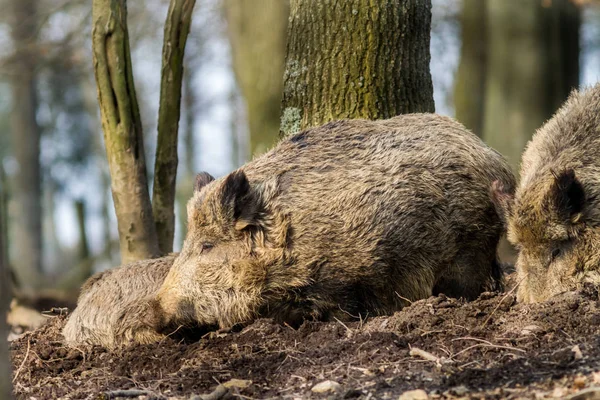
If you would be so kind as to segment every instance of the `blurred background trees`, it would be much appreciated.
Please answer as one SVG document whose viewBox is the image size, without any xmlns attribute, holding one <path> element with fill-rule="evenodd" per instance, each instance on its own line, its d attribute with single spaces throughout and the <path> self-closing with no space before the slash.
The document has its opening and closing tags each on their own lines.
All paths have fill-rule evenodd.
<svg viewBox="0 0 600 400">
<path fill-rule="evenodd" d="M 11 365 L 8 361 L 9 359 L 8 342 L 6 339 L 9 333 L 9 327 L 5 316 L 8 310 L 11 299 L 9 288 L 10 283 L 9 274 L 5 261 L 4 252 L 4 247 L 1 242 L 2 239 L 0 235 L 0 338 L 3 338 L 0 341 L 0 398 L 5 399 L 9 399 L 13 398 L 12 391 L 12 370 Z M 0 214 L 0 229 L 4 224 L 4 217 Z"/>
<path fill-rule="evenodd" d="M 280 119 L 279 114 L 283 89 L 283 81 L 289 8 L 289 0 L 255 0 L 251 1 L 223 0 L 232 60 L 231 64 L 246 107 L 245 111 L 249 132 L 249 148 L 244 157 L 261 154 L 273 146 L 279 132 Z"/>
<path fill-rule="evenodd" d="M 120 263 L 119 241 L 93 72 L 91 45 L 91 3 L 83 0 L 0 0 L 0 72 L 0 188 L 0 216 L 6 216 L 6 229 L 0 229 L 12 270 L 16 272 L 20 296 L 46 294 L 40 288 L 57 288 L 70 296 L 88 274 Z M 431 37 L 431 67 L 436 113 L 455 116 L 509 158 L 516 169 L 523 145 L 564 99 L 572 86 L 596 83 L 600 69 L 600 10 L 597 2 L 578 0 L 432 0 Z M 293 70 L 284 64 L 289 14 L 298 15 L 299 9 L 290 8 L 289 0 L 197 0 L 185 54 L 178 142 L 179 165 L 176 192 L 174 251 L 179 249 L 186 230 L 185 204 L 191 195 L 194 173 L 205 170 L 218 177 L 243 164 L 252 154 L 261 153 L 277 142 L 284 77 L 293 78 Z M 132 64 L 147 160 L 154 160 L 157 140 L 163 33 L 169 0 L 147 0 L 143 2 L 128 2 L 128 22 Z M 312 53 L 332 45 L 344 34 L 329 28 L 330 43 L 311 42 L 311 38 L 295 45 L 298 52 Z M 402 79 L 405 63 L 380 70 L 391 82 Z M 316 86 L 325 75 L 314 72 L 310 76 L 300 75 L 295 81 Z M 373 14 L 367 17 L 386 30 L 393 29 L 392 21 Z M 147 162 L 148 185 L 153 186 L 154 163 Z M 349 6 L 344 17 L 357 16 Z M 339 75 L 340 84 L 347 84 L 346 76 Z"/>
</svg>

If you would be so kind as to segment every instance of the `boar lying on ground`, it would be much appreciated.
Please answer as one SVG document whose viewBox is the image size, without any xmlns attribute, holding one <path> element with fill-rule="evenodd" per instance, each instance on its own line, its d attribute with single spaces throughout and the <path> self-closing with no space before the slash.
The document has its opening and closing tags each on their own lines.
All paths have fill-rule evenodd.
<svg viewBox="0 0 600 400">
<path fill-rule="evenodd" d="M 473 299 L 483 291 L 498 287 L 501 276 L 496 260 L 496 247 L 503 228 L 491 198 L 492 182 L 499 181 L 506 189 L 514 188 L 514 176 L 504 159 L 454 120 L 432 114 L 413 114 L 378 121 L 352 120 L 334 122 L 287 137 L 278 146 L 225 177 L 214 181 L 207 173 L 198 176 L 195 194 L 188 204 L 188 233 L 181 252 L 151 306 L 150 314 L 157 329 L 162 332 L 190 323 L 214 325 L 224 328 L 261 316 L 296 325 L 304 319 L 340 320 L 392 313 L 411 301 L 442 292 L 448 295 Z"/>
<path fill-rule="evenodd" d="M 162 258 L 140 261 L 93 275 L 82 287 L 77 306 L 69 318 L 63 330 L 66 343 L 71 346 L 86 345 L 99 345 L 109 348 L 113 348 L 133 342 L 138 343 L 151 343 L 161 339 L 164 335 L 159 334 L 140 317 L 147 308 L 147 301 L 151 296 L 156 295 L 177 255 L 170 255 Z"/>
<path fill-rule="evenodd" d="M 496 201 L 508 221 L 508 239 L 520 249 L 516 266 L 518 273 L 519 286 L 517 296 L 520 301 L 527 302 L 542 301 L 558 293 L 573 289 L 585 282 L 600 283 L 600 84 L 582 93 L 574 92 L 555 116 L 536 132 L 523 154 L 521 170 L 521 181 L 514 197 L 504 192 L 501 185 L 496 185 L 495 194 Z"/>
</svg>

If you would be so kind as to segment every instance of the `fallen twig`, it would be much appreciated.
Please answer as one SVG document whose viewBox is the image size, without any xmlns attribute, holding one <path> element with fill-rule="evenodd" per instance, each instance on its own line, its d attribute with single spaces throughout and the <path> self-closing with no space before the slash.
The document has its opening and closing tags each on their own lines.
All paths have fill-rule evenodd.
<svg viewBox="0 0 600 400">
<path fill-rule="evenodd" d="M 463 340 L 471 340 L 480 342 L 480 343 L 468 347 L 464 349 L 453 355 L 453 358 L 465 352 L 474 348 L 483 347 L 495 348 L 507 350 L 517 351 L 525 354 L 526 352 L 525 350 L 518 348 L 509 346 L 497 345 L 483 339 L 471 337 L 462 337 L 458 338 L 452 339 L 452 341 Z"/>
<path fill-rule="evenodd" d="M 434 362 L 440 368 L 443 364 L 451 362 L 451 361 L 445 358 L 441 358 L 434 355 L 433 354 L 421 349 L 414 347 L 412 347 L 409 352 L 409 353 L 412 357 L 417 356 L 422 358 L 428 361 Z"/>
<path fill-rule="evenodd" d="M 333 318 L 346 329 L 349 335 L 352 335 L 354 333 L 352 329 L 351 329 L 345 324 L 336 317 Z"/>
<path fill-rule="evenodd" d="M 28 338 L 27 348 L 25 356 L 22 362 L 16 372 L 14 377 L 13 378 L 12 382 L 14 383 L 17 379 L 26 361 L 27 361 L 30 350 L 30 338 Z"/>
<path fill-rule="evenodd" d="M 515 291 L 526 276 L 520 279 L 510 291 L 505 294 L 490 314 L 486 319 L 481 325 L 480 328 L 481 328 L 485 327 L 488 322 L 504 301 L 505 299 Z"/>
</svg>

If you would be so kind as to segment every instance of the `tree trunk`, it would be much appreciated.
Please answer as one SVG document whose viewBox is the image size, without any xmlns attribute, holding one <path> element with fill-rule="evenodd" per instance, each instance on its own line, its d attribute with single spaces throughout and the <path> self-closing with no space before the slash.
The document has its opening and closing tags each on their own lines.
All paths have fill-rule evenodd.
<svg viewBox="0 0 600 400">
<path fill-rule="evenodd" d="M 2 163 L 0 163 L 0 221 L 3 221 L 0 225 L 0 244 L 2 245 L 2 249 L 0 249 L 0 255 L 2 258 L 0 261 L 4 265 L 6 269 L 10 270 L 8 252 L 9 245 L 8 218 L 9 191 L 8 190 L 8 179 Z"/>
<path fill-rule="evenodd" d="M 148 189 L 142 127 L 133 78 L 127 24 L 126 0 L 94 0 L 92 16 L 93 24 L 92 41 L 94 68 L 97 85 L 107 155 L 111 176 L 111 186 L 118 223 L 122 263 L 159 256 L 160 254 Z"/>
<path fill-rule="evenodd" d="M 38 29 L 37 22 L 37 0 L 32 0 L 10 1 L 12 38 L 17 51 L 10 69 L 13 106 L 10 119 L 13 148 L 18 167 L 13 183 L 15 249 L 14 260 L 15 272 L 27 290 L 32 290 L 41 285 L 42 269 L 42 223 L 40 153 L 40 130 L 36 118 L 38 102 L 36 87 L 36 56 L 34 48 L 36 41 L 35 33 Z"/>
<path fill-rule="evenodd" d="M 282 109 L 281 134 L 286 135 L 333 120 L 347 118 L 384 119 L 403 113 L 434 112 L 433 89 L 429 67 L 430 49 L 431 2 L 427 0 L 381 0 L 377 1 L 357 0 L 332 0 L 328 3 L 291 0 L 291 6 Z"/>
<path fill-rule="evenodd" d="M 549 44 L 550 62 L 548 87 L 554 90 L 550 106 L 553 111 L 560 107 L 573 89 L 577 89 L 579 85 L 580 58 L 580 41 L 579 34 L 581 26 L 581 16 L 580 9 L 572 0 L 554 0 L 551 7 L 544 9 L 545 23 L 552 39 Z"/>
<path fill-rule="evenodd" d="M 3 236 L 0 234 L 0 399 L 12 399 L 12 378 L 10 357 L 7 338 L 9 333 L 6 316 L 8 311 L 11 298 L 10 277 L 7 264 L 5 262 L 6 257 L 4 250 Z M 3 232 L 6 221 L 3 214 L 0 212 L 0 231 Z"/>
<path fill-rule="evenodd" d="M 177 152 L 182 83 L 184 68 L 183 60 L 187 38 L 190 28 L 195 0 L 172 0 L 170 4 L 164 30 L 162 69 L 160 103 L 158 125 L 158 137 L 155 162 L 152 207 L 160 251 L 164 254 L 172 252 L 173 246 L 175 219 L 174 208 L 178 157 Z"/>
<path fill-rule="evenodd" d="M 186 65 L 184 72 L 183 86 L 184 84 L 183 98 L 185 113 L 185 129 L 183 132 L 184 154 L 185 160 L 182 178 L 176 192 L 179 214 L 180 236 L 184 238 L 187 231 L 187 202 L 192 197 L 195 175 L 195 163 L 196 147 L 194 134 L 194 130 L 196 123 L 196 114 L 198 106 L 198 100 L 194 91 L 192 83 L 194 78 L 193 69 Z"/>
<path fill-rule="evenodd" d="M 79 262 L 85 262 L 89 261 L 91 255 L 90 253 L 89 244 L 86 226 L 86 203 L 81 199 L 74 202 L 77 217 L 79 234 L 80 239 L 79 242 L 79 247 L 78 254 Z M 91 276 L 92 271 L 91 270 L 85 272 L 87 276 Z M 90 265 L 91 268 L 91 262 Z"/>
<path fill-rule="evenodd" d="M 455 115 L 457 119 L 479 136 L 483 135 L 483 127 L 487 48 L 486 0 L 463 0 L 460 20 L 461 28 L 461 48 L 460 61 L 457 73 L 454 94 Z"/>
<path fill-rule="evenodd" d="M 250 135 L 250 157 L 267 151 L 277 140 L 280 122 L 279 115 L 282 95 L 285 58 L 286 34 L 289 12 L 289 0 L 225 0 L 225 8 L 232 54 L 234 72 L 246 104 L 246 111 Z"/>
<path fill-rule="evenodd" d="M 539 0 L 524 0 L 520 2 L 514 2 L 502 0 L 489 0 L 488 6 L 489 36 L 489 60 L 487 72 L 485 110 L 483 137 L 487 143 L 506 156 L 516 171 L 522 151 L 534 132 L 545 122 L 565 99 L 568 92 L 578 81 L 578 60 L 579 41 L 578 36 L 580 20 L 579 11 L 569 0 L 555 0 L 545 8 Z"/>
</svg>

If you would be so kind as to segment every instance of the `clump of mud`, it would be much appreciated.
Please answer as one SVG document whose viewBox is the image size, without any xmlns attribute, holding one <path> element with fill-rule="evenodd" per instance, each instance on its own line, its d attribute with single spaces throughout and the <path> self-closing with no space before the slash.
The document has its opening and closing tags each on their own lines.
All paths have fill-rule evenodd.
<svg viewBox="0 0 600 400">
<path fill-rule="evenodd" d="M 135 346 L 111 353 L 99 347 L 70 349 L 63 346 L 60 332 L 66 317 L 55 317 L 51 322 L 13 342 L 12 347 L 16 394 L 19 399 L 57 399 L 117 398 L 117 393 L 142 394 L 145 399 L 187 399 L 212 392 L 212 397 L 257 398 L 396 398 L 407 390 L 424 389 L 431 398 L 542 398 L 563 397 L 600 384 L 600 312 L 598 290 L 590 286 L 581 291 L 566 293 L 546 303 L 531 305 L 516 304 L 513 293 L 484 293 L 478 300 L 467 303 L 441 295 L 417 302 L 390 317 L 369 318 L 361 322 L 350 323 L 332 322 L 326 323 L 306 322 L 297 330 L 260 319 L 238 332 L 207 337 L 189 345 L 169 339 L 157 345 Z M 331 380 L 323 393 L 311 390 L 316 384 Z"/>
</svg>

